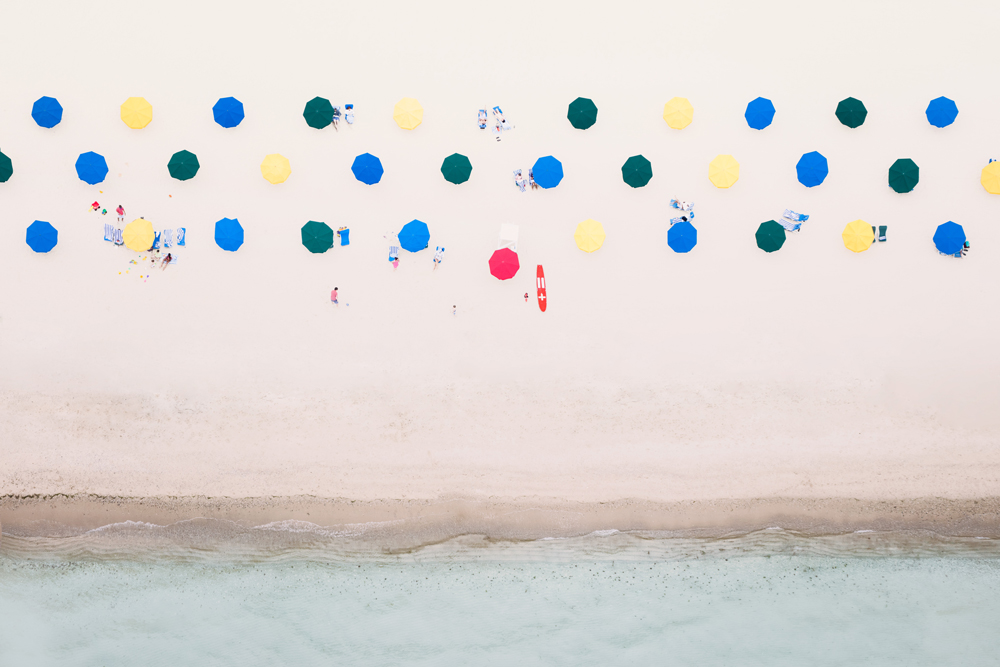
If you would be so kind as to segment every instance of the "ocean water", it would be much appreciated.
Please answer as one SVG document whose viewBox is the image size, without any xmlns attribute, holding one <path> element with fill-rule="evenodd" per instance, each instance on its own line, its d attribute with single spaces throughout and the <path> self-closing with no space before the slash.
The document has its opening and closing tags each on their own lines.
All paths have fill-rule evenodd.
<svg viewBox="0 0 1000 667">
<path fill-rule="evenodd" d="M 471 536 L 396 550 L 318 531 L 291 530 L 272 540 L 231 539 L 215 544 L 183 542 L 160 528 L 136 523 L 116 530 L 59 538 L 5 535 L 0 546 L 0 666 L 228 665 L 694 665 L 1000 665 L 1000 547 L 995 540 L 948 539 L 929 534 L 868 534 L 805 536 L 778 530 L 721 538 L 698 538 L 605 532 L 577 538 L 506 542 Z"/>
</svg>

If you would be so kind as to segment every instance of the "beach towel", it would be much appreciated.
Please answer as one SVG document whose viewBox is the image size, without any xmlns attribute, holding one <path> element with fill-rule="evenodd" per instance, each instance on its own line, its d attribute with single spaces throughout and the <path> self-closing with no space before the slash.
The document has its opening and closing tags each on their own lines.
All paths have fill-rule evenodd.
<svg viewBox="0 0 1000 667">
<path fill-rule="evenodd" d="M 110 242 L 114 242 L 115 238 L 115 229 L 113 225 L 109 224 L 104 224 L 104 240 Z"/>
<path fill-rule="evenodd" d="M 526 184 L 522 176 L 522 170 L 518 169 L 513 171 L 515 185 L 519 188 L 522 193 L 526 191 Z"/>
<path fill-rule="evenodd" d="M 340 246 L 346 246 L 350 245 L 349 235 L 350 231 L 348 227 L 343 227 L 337 230 L 337 234 L 340 239 Z"/>
<path fill-rule="evenodd" d="M 443 261 L 443 256 L 444 248 L 437 246 L 434 254 L 433 261 L 439 264 Z"/>
<path fill-rule="evenodd" d="M 672 208 L 684 211 L 689 211 L 693 210 L 694 205 L 692 202 L 680 201 L 674 198 L 670 199 L 670 205 Z"/>
<path fill-rule="evenodd" d="M 115 229 L 114 234 L 114 241 L 115 245 L 119 246 L 124 245 L 123 234 L 123 229 Z"/>
<path fill-rule="evenodd" d="M 159 249 L 160 245 L 161 237 L 161 232 L 154 232 L 154 241 L 152 246 L 149 250 L 155 250 Z"/>
<path fill-rule="evenodd" d="M 398 259 L 400 252 L 399 246 L 392 245 L 389 249 L 389 260 L 390 262 Z"/>
<path fill-rule="evenodd" d="M 185 246 L 186 228 L 176 228 L 176 246 Z"/>
<path fill-rule="evenodd" d="M 173 245 L 173 229 L 166 229 L 162 231 L 163 245 L 164 248 L 171 248 Z"/>
<path fill-rule="evenodd" d="M 478 124 L 480 129 L 486 129 L 488 119 L 488 115 L 485 109 L 480 109 L 478 113 Z"/>
<path fill-rule="evenodd" d="M 689 220 L 686 220 L 682 217 L 677 217 L 669 219 L 669 222 L 671 226 L 682 222 L 686 222 Z"/>
</svg>

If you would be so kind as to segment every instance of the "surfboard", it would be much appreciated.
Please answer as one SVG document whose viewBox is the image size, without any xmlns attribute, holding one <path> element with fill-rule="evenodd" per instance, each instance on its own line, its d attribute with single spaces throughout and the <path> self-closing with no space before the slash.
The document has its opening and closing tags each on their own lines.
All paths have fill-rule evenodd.
<svg viewBox="0 0 1000 667">
<path fill-rule="evenodd" d="M 542 312 L 546 312 L 547 302 L 545 279 L 542 265 L 537 265 L 536 278 L 537 296 L 539 308 Z"/>
</svg>

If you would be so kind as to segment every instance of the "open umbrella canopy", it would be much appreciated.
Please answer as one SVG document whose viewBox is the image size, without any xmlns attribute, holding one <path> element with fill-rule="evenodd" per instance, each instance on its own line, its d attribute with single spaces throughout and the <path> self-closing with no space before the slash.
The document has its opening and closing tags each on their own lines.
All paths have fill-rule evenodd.
<svg viewBox="0 0 1000 667">
<path fill-rule="evenodd" d="M 653 174 L 650 161 L 640 154 L 628 158 L 621 169 L 624 182 L 634 188 L 644 187 L 650 180 Z"/>
<path fill-rule="evenodd" d="M 664 107 L 663 118 L 671 128 L 680 130 L 688 126 L 693 121 L 693 107 L 687 98 L 675 97 L 666 103 Z"/>
<path fill-rule="evenodd" d="M 214 234 L 215 241 L 220 248 L 227 251 L 234 252 L 240 248 L 244 242 L 244 229 L 237 219 L 224 218 L 216 222 Z"/>
<path fill-rule="evenodd" d="M 802 155 L 796 165 L 797 178 L 799 182 L 807 187 L 813 187 L 823 183 L 828 174 L 828 160 L 816 150 Z"/>
<path fill-rule="evenodd" d="M 44 96 L 34 102 L 31 113 L 32 117 L 39 126 L 46 128 L 52 128 L 61 122 L 63 113 L 63 107 L 55 98 Z"/>
<path fill-rule="evenodd" d="M 519 261 L 517 253 L 509 248 L 502 248 L 494 251 L 489 261 L 490 273 L 500 280 L 506 280 L 514 277 L 519 269 Z"/>
<path fill-rule="evenodd" d="M 888 173 L 888 182 L 890 187 L 897 193 L 907 193 L 913 190 L 919 181 L 919 168 L 913 160 L 908 158 L 898 159 L 890 166 Z"/>
<path fill-rule="evenodd" d="M 842 238 L 846 248 L 856 253 L 860 253 L 870 248 L 875 239 L 875 235 L 872 226 L 863 220 L 858 219 L 847 224 L 842 233 Z"/>
<path fill-rule="evenodd" d="M 290 163 L 287 158 L 279 154 L 268 154 L 261 163 L 261 172 L 264 178 L 273 184 L 278 184 L 282 183 L 287 179 L 291 172 Z"/>
<path fill-rule="evenodd" d="M 962 225 L 949 221 L 938 226 L 933 236 L 933 241 L 939 252 L 949 255 L 953 255 L 960 252 L 967 238 Z"/>
<path fill-rule="evenodd" d="M 667 242 L 669 247 L 677 253 L 686 253 L 693 249 L 697 243 L 697 230 L 689 221 L 681 221 L 670 226 L 667 235 Z"/>
<path fill-rule="evenodd" d="M 153 113 L 152 106 L 144 97 L 130 97 L 121 105 L 120 112 L 122 121 L 129 127 L 133 129 L 141 129 L 147 126 L 151 122 Z"/>
<path fill-rule="evenodd" d="M 441 167 L 441 171 L 445 179 L 454 184 L 460 184 L 469 180 L 471 174 L 472 168 L 470 160 L 462 154 L 455 153 L 446 157 L 443 162 Z"/>
<path fill-rule="evenodd" d="M 306 103 L 303 116 L 309 126 L 318 129 L 325 128 L 331 124 L 334 117 L 333 106 L 328 99 L 320 97 L 315 97 Z"/>
<path fill-rule="evenodd" d="M 137 252 L 145 252 L 151 249 L 155 240 L 155 233 L 151 222 L 141 218 L 132 221 L 126 225 L 123 234 L 123 240 L 125 245 L 130 249 Z"/>
<path fill-rule="evenodd" d="M 26 236 L 26 241 L 29 247 L 36 253 L 47 253 L 55 247 L 58 241 L 58 232 L 49 222 L 36 220 L 27 227 Z"/>
<path fill-rule="evenodd" d="M 740 165 L 732 155 L 722 154 L 715 157 L 711 162 L 709 166 L 709 177 L 712 183 L 718 188 L 728 188 L 735 184 L 739 178 Z"/>
<path fill-rule="evenodd" d="M 564 175 L 563 171 L 562 164 L 559 160 L 550 155 L 537 159 L 532 168 L 533 177 L 536 183 L 541 187 L 547 189 L 556 187 L 561 181 Z"/>
<path fill-rule="evenodd" d="M 958 109 L 956 103 L 952 100 L 946 97 L 940 97 L 935 99 L 931 100 L 925 112 L 928 122 L 935 127 L 942 128 L 950 125 L 956 120 L 958 113 Z"/>
<path fill-rule="evenodd" d="M 430 236 L 428 226 L 424 222 L 417 220 L 413 220 L 402 227 L 398 235 L 400 246 L 404 249 L 410 252 L 417 252 L 428 247 Z"/>
<path fill-rule="evenodd" d="M 423 108 L 417 100 L 412 98 L 403 98 L 394 105 L 393 117 L 398 126 L 403 129 L 412 130 L 421 124 L 423 116 Z"/>
<path fill-rule="evenodd" d="M 981 176 L 981 183 L 986 190 L 991 194 L 1000 194 L 1000 161 L 993 161 L 988 164 L 982 169 Z M 0 173 L 0 180 L 4 180 L 1 175 Z"/>
<path fill-rule="evenodd" d="M 324 222 L 312 221 L 308 221 L 301 229 L 301 234 L 302 244 L 312 253 L 323 253 L 333 247 L 334 239 L 334 230 Z"/>
<path fill-rule="evenodd" d="M 755 234 L 756 241 L 759 248 L 769 253 L 774 252 L 781 248 L 786 239 L 785 229 L 777 222 L 773 220 L 769 220 L 760 224 Z"/>
<path fill-rule="evenodd" d="M 225 128 L 232 128 L 237 126 L 245 119 L 244 107 L 242 102 L 232 96 L 219 99 L 213 107 L 213 114 L 215 122 Z"/>
<path fill-rule="evenodd" d="M 584 130 L 592 126 L 596 123 L 598 111 L 596 105 L 591 99 L 579 97 L 569 104 L 567 117 L 574 128 Z"/>
<path fill-rule="evenodd" d="M 747 106 L 745 113 L 745 119 L 750 128 L 761 130 L 767 127 L 772 123 L 775 112 L 775 108 L 771 100 L 763 97 L 758 97 L 750 102 Z"/>
<path fill-rule="evenodd" d="M 853 97 L 849 97 L 840 101 L 835 112 L 837 117 L 843 125 L 852 128 L 856 128 L 862 125 L 865 121 L 867 114 L 867 109 L 861 101 Z"/>
<path fill-rule="evenodd" d="M 78 158 L 75 164 L 76 170 L 79 178 L 89 184 L 94 185 L 103 182 L 108 173 L 108 167 L 104 157 L 92 151 L 81 154 Z"/>
<path fill-rule="evenodd" d="M 351 169 L 357 180 L 369 185 L 375 184 L 379 182 L 384 172 L 382 164 L 377 157 L 369 153 L 365 153 L 356 157 L 353 162 Z"/>
<path fill-rule="evenodd" d="M 196 155 L 186 150 L 182 150 L 172 155 L 168 163 L 168 170 L 171 176 L 178 180 L 188 180 L 194 177 L 200 168 L 200 164 Z"/>
<path fill-rule="evenodd" d="M 12 160 L 5 154 L 0 151 L 0 182 L 7 182 L 13 173 Z"/>
<path fill-rule="evenodd" d="M 585 252 L 591 253 L 600 248 L 605 240 L 606 236 L 604 229 L 601 223 L 592 219 L 588 219 L 578 224 L 574 234 L 574 239 L 578 247 Z"/>
</svg>

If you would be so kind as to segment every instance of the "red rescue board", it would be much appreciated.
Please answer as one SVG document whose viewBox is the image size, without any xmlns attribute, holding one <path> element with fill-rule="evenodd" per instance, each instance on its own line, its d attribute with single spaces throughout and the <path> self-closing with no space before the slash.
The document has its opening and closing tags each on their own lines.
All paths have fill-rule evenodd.
<svg viewBox="0 0 1000 667">
<path fill-rule="evenodd" d="M 542 265 L 537 265 L 536 280 L 537 294 L 538 304 L 541 311 L 545 313 L 547 304 L 547 299 L 545 279 Z"/>
</svg>

